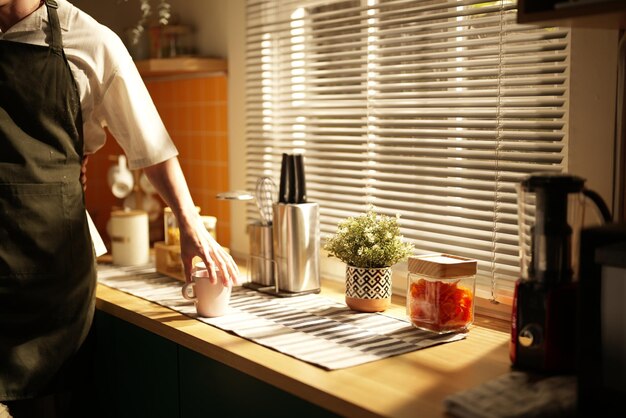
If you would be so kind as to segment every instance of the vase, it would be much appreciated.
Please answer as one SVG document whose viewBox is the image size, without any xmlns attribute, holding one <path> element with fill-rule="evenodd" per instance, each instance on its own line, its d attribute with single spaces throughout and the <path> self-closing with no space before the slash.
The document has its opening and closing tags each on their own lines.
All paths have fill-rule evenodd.
<svg viewBox="0 0 626 418">
<path fill-rule="evenodd" d="M 389 306 L 391 301 L 392 287 L 392 271 L 391 267 L 376 268 L 360 268 L 347 265 L 346 270 L 346 294 L 345 298 L 347 306 L 353 310 L 363 312 L 380 312 L 386 310 Z"/>
</svg>

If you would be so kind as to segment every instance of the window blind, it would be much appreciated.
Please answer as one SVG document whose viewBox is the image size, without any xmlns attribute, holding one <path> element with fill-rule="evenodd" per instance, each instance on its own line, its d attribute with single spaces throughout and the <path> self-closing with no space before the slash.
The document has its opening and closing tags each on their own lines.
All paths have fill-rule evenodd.
<svg viewBox="0 0 626 418">
<path fill-rule="evenodd" d="M 247 4 L 247 150 L 247 186 L 253 189 L 258 176 L 270 176 L 278 183 L 281 153 L 304 153 L 309 200 L 320 203 L 322 236 L 335 232 L 338 221 L 371 208 L 387 215 L 399 214 L 403 238 L 414 243 L 417 253 L 443 252 L 478 259 L 477 289 L 493 297 L 510 295 L 519 273 L 516 185 L 528 173 L 539 171 L 560 171 L 565 167 L 569 34 L 567 29 L 530 27 L 516 24 L 516 1 L 394 0 L 249 0 Z M 249 206 L 249 220 L 258 218 L 253 206 Z"/>
</svg>

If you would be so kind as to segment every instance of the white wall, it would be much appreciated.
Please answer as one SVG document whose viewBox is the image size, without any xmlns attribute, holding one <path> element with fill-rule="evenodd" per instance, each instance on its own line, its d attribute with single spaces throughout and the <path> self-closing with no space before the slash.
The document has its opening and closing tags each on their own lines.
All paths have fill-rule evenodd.
<svg viewBox="0 0 626 418">
<path fill-rule="evenodd" d="M 228 105 L 229 113 L 229 174 L 231 190 L 244 190 L 246 186 L 245 181 L 246 174 L 245 165 L 246 104 L 245 99 L 245 53 L 246 49 L 245 10 L 245 0 L 228 0 L 228 14 L 227 18 L 228 28 L 227 36 L 228 40 L 229 85 L 229 101 Z M 239 202 L 232 202 L 231 207 L 231 250 L 234 255 L 244 256 L 248 254 L 248 237 L 246 231 L 246 205 Z"/>
<path fill-rule="evenodd" d="M 226 0 L 168 0 L 171 7 L 172 20 L 192 27 L 194 31 L 194 37 L 199 55 L 224 58 L 228 57 L 228 43 L 227 38 L 229 30 L 228 9 L 232 3 L 239 3 L 239 0 L 232 1 Z M 104 1 L 82 0 L 70 0 L 73 4 L 89 14 L 101 23 L 109 27 L 124 39 L 125 29 L 135 27 L 141 16 L 139 0 L 112 0 Z M 158 0 L 150 0 L 155 16 Z"/>
<path fill-rule="evenodd" d="M 597 191 L 605 200 L 610 209 L 614 209 L 614 199 L 613 181 L 615 162 L 613 157 L 615 146 L 615 98 L 617 86 L 617 72 L 618 32 L 613 30 L 573 28 L 571 32 L 570 84 L 569 97 L 569 120 L 568 171 L 586 179 L 586 187 Z"/>
<path fill-rule="evenodd" d="M 141 15 L 138 0 L 112 0 L 104 1 L 82 0 L 68 0 L 73 4 L 90 15 L 99 22 L 107 26 L 116 32 L 121 37 L 123 37 L 124 29 L 129 27 L 133 27 L 139 19 Z"/>
</svg>

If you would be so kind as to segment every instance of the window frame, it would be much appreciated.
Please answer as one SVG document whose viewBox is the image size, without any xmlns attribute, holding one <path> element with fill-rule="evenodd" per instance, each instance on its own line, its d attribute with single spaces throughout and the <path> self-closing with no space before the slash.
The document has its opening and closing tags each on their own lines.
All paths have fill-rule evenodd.
<svg viewBox="0 0 626 418">
<path fill-rule="evenodd" d="M 588 179 L 587 186 L 596 189 L 610 203 L 613 199 L 613 179 L 606 176 L 610 173 L 612 178 L 614 131 L 611 121 L 615 113 L 614 93 L 615 89 L 615 76 L 611 65 L 616 59 L 617 31 L 608 30 L 591 33 L 587 30 L 572 28 L 570 73 L 569 106 L 570 118 L 568 132 L 570 143 L 567 150 L 566 165 L 567 170 Z M 323 258 L 322 267 L 322 276 L 342 280 L 341 262 L 338 266 L 335 260 L 327 260 Z M 404 266 L 399 264 L 394 273 L 394 293 L 402 295 L 405 290 L 406 275 Z M 503 300 L 499 307 L 484 302 L 485 311 L 499 311 L 494 315 L 507 317 L 506 310 L 510 311 L 509 300 Z M 589 64 L 599 60 L 609 64 L 599 70 Z M 590 110 L 583 103 L 588 103 L 591 98 L 596 105 Z M 575 104 L 570 104 L 573 99 Z"/>
</svg>

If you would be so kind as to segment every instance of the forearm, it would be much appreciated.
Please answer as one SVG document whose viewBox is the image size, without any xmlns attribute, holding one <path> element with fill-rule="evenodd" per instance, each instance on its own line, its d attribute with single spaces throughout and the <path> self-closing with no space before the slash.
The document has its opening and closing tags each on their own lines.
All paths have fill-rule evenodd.
<svg viewBox="0 0 626 418">
<path fill-rule="evenodd" d="M 197 213 L 196 209 L 183 173 L 179 163 L 178 159 L 175 157 L 158 164 L 144 168 L 144 171 L 152 184 L 166 203 L 172 210 L 180 225 L 193 225 L 196 220 L 193 218 Z"/>
</svg>

